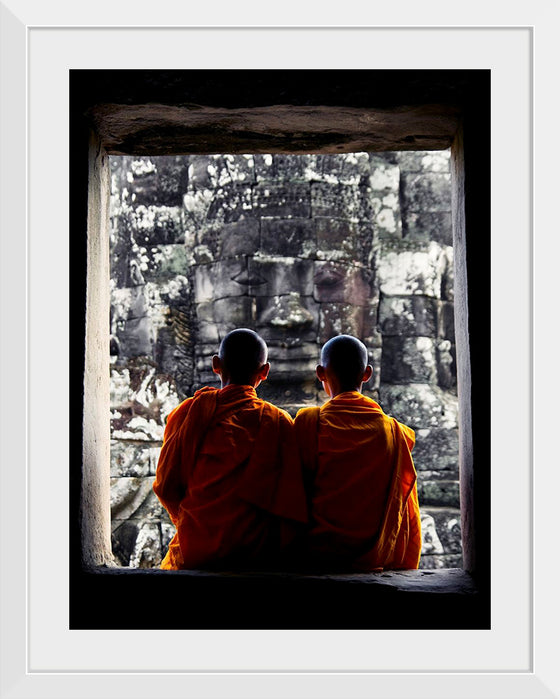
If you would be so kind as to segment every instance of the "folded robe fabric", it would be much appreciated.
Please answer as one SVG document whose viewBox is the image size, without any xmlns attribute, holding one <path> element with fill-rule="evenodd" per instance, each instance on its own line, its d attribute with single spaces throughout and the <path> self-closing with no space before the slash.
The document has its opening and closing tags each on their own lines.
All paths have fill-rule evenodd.
<svg viewBox="0 0 560 699">
<path fill-rule="evenodd" d="M 296 523 L 305 523 L 308 519 L 300 464 L 290 415 L 258 397 L 252 386 L 231 385 L 222 389 L 204 388 L 178 406 L 168 417 L 153 489 L 167 511 L 177 530 L 161 566 L 165 569 L 186 569 L 221 566 L 234 566 L 269 561 L 287 545 L 297 529 Z"/>
<path fill-rule="evenodd" d="M 306 408 L 299 411 L 295 420 L 296 435 L 300 450 L 309 499 L 310 521 L 306 549 L 309 558 L 315 562 L 365 571 L 388 569 L 418 569 L 421 549 L 421 532 L 415 470 L 411 454 L 415 439 L 413 430 L 385 414 L 377 403 L 358 392 L 347 392 L 338 395 L 319 408 Z"/>
</svg>

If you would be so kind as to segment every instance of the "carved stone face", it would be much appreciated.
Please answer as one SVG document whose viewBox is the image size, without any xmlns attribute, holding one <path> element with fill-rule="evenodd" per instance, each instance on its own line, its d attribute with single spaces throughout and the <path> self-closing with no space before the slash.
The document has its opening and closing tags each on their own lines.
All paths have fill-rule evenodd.
<svg viewBox="0 0 560 699">
<path fill-rule="evenodd" d="M 314 374 L 322 344 L 335 335 L 345 332 L 359 337 L 374 354 L 381 346 L 376 330 L 378 297 L 373 271 L 372 247 L 379 230 L 394 225 L 393 209 L 398 203 L 398 176 L 379 181 L 371 173 L 399 170 L 388 162 L 372 165 L 368 154 L 340 156 L 204 156 L 192 158 L 185 204 L 186 242 L 194 301 L 194 322 L 195 388 L 206 383 L 217 383 L 209 362 L 224 334 L 237 327 L 251 327 L 261 334 L 268 344 L 271 369 L 268 380 L 258 389 L 261 396 L 286 407 L 325 400 Z M 378 387 L 378 370 L 368 387 Z"/>
<path fill-rule="evenodd" d="M 284 405 L 297 405 L 316 400 L 318 387 L 314 376 L 321 345 L 334 335 L 345 332 L 364 339 L 373 334 L 372 291 L 373 274 L 369 269 L 351 261 L 308 258 L 297 256 L 304 245 L 312 241 L 313 228 L 308 228 L 309 239 L 300 234 L 298 246 L 290 247 L 290 239 L 285 237 L 284 254 L 280 254 L 280 240 L 275 254 L 269 254 L 257 247 L 247 254 L 247 239 L 239 229 L 234 232 L 227 228 L 219 233 L 218 255 L 214 255 L 212 261 L 195 262 L 193 280 L 197 331 L 197 341 L 195 347 L 197 379 L 200 384 L 216 381 L 210 370 L 210 359 L 224 335 L 236 327 L 254 328 L 267 342 L 271 367 L 268 381 L 259 388 L 260 395 Z M 336 251 L 322 249 L 323 255 L 327 256 Z"/>
</svg>

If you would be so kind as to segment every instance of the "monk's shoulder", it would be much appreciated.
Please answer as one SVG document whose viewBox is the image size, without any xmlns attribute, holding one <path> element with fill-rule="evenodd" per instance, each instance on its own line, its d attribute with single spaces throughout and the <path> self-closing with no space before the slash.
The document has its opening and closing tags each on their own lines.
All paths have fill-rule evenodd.
<svg viewBox="0 0 560 699">
<path fill-rule="evenodd" d="M 293 419 L 288 412 L 283 409 L 279 408 L 273 404 L 267 401 L 261 400 L 261 404 L 262 403 L 265 410 L 272 416 L 278 417 L 281 425 L 286 425 L 290 426 L 293 425 Z"/>
<path fill-rule="evenodd" d="M 306 416 L 308 416 L 313 413 L 317 410 L 317 408 L 313 406 L 309 406 L 311 407 L 306 407 L 300 408 L 296 414 L 295 420 L 296 419 L 302 419 Z"/>
<path fill-rule="evenodd" d="M 177 406 L 169 413 L 165 419 L 166 426 L 173 426 L 173 424 L 177 422 L 181 422 L 186 416 L 191 406 L 193 401 L 193 397 L 189 397 Z"/>
<path fill-rule="evenodd" d="M 316 421 L 320 412 L 320 408 L 312 406 L 308 407 L 300 408 L 297 413 L 294 419 L 294 423 L 299 426 L 305 425 L 310 421 Z"/>
<path fill-rule="evenodd" d="M 389 420 L 393 421 L 395 426 L 397 430 L 397 434 L 400 438 L 405 440 L 410 450 L 415 445 L 416 438 L 415 431 L 411 428 L 405 424 L 393 417 Z"/>
</svg>

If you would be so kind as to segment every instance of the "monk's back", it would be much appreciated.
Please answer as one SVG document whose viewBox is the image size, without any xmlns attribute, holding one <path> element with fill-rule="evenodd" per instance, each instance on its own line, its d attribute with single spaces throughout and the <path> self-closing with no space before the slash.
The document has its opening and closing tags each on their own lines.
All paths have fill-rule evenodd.
<svg viewBox="0 0 560 699">
<path fill-rule="evenodd" d="M 393 441 L 389 419 L 382 413 L 374 411 L 367 398 L 357 393 L 342 393 L 327 403 L 320 412 L 318 438 L 318 467 L 313 490 L 314 513 L 318 522 L 315 526 L 315 534 L 319 535 L 322 529 L 343 528 L 350 544 L 358 544 L 376 533 L 380 524 L 391 479 L 393 458 Z"/>
<path fill-rule="evenodd" d="M 306 521 L 305 504 L 298 460 L 282 452 L 294 442 L 290 417 L 274 406 L 258 398 L 251 386 L 231 385 L 217 391 L 208 391 L 184 402 L 169 418 L 154 490 L 174 520 L 177 532 L 162 566 L 174 569 L 232 565 L 237 566 L 263 559 L 274 550 L 275 544 L 272 540 L 277 534 L 276 516 Z M 172 501 L 173 486 L 179 495 L 175 517 Z M 168 477 L 181 471 L 181 482 L 174 485 Z M 294 500 L 287 500 L 284 493 L 288 486 L 293 488 Z M 198 440 L 198 446 L 188 454 L 194 440 Z"/>
<path fill-rule="evenodd" d="M 396 470 L 398 465 L 397 452 L 403 448 L 409 452 L 415 442 L 413 431 L 384 414 L 378 404 L 356 391 L 340 393 L 322 406 L 318 415 L 316 409 L 301 410 L 296 419 L 296 431 L 305 469 L 310 507 L 310 524 L 307 540 L 307 550 L 312 560 L 351 566 L 358 563 L 366 569 L 383 567 L 386 561 L 380 561 L 374 550 L 387 523 L 388 504 L 393 496 Z M 314 429 L 316 437 L 316 447 L 312 446 Z M 395 434 L 404 445 L 395 443 Z"/>
</svg>

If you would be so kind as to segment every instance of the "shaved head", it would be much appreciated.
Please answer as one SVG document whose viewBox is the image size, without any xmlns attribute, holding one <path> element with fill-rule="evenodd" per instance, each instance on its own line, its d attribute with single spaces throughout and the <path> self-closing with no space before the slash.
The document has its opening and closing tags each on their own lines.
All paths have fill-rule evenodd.
<svg viewBox="0 0 560 699">
<path fill-rule="evenodd" d="M 321 365 L 335 375 L 344 390 L 353 390 L 362 383 L 365 370 L 368 365 L 368 354 L 365 345 L 355 337 L 348 335 L 339 335 L 332 338 L 321 348 Z"/>
<path fill-rule="evenodd" d="M 253 330 L 243 328 L 232 331 L 225 336 L 219 347 L 218 356 L 232 383 L 239 384 L 252 384 L 255 375 L 267 361 L 268 349 L 263 339 Z"/>
</svg>

